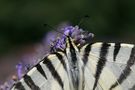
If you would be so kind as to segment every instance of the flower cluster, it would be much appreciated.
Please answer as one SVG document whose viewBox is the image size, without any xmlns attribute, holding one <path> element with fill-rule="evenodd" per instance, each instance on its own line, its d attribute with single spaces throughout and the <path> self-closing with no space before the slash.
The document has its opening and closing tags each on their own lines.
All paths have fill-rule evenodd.
<svg viewBox="0 0 135 90">
<path fill-rule="evenodd" d="M 81 47 L 83 45 L 87 43 L 91 42 L 91 40 L 94 36 L 94 34 L 92 33 L 88 33 L 90 32 L 85 31 L 77 26 L 73 27 L 74 26 L 69 26 L 62 28 L 63 34 L 62 36 L 57 38 L 51 42 L 51 49 L 50 47 L 51 50 L 49 51 L 54 52 L 58 50 L 62 50 L 65 49 L 66 45 L 66 40 L 65 40 L 67 36 L 70 36 L 74 41 L 74 42 L 76 45 Z"/>
</svg>

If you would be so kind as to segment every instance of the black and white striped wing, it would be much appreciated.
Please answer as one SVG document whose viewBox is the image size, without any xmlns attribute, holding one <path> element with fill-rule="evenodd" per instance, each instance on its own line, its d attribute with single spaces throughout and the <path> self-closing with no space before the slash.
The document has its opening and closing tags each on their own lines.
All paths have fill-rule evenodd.
<svg viewBox="0 0 135 90">
<path fill-rule="evenodd" d="M 25 75 L 23 77 L 17 84 L 13 86 L 12 90 L 70 90 L 69 87 L 69 81 L 66 70 L 65 63 L 66 65 L 65 61 L 67 61 L 67 59 L 64 54 L 63 52 L 58 52 L 54 54 L 51 54 L 47 56 L 39 63 L 35 66 Z"/>
<path fill-rule="evenodd" d="M 80 51 L 81 53 L 82 59 L 84 63 L 84 77 L 85 87 L 86 89 L 84 90 L 135 90 L 135 46 L 130 44 L 111 43 L 95 43 L 93 44 L 88 44 L 82 47 Z"/>
</svg>

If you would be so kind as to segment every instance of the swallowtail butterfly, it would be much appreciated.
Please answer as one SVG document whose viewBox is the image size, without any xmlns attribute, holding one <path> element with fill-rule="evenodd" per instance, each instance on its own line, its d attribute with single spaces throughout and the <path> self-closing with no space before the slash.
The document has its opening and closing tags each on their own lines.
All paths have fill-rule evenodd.
<svg viewBox="0 0 135 90">
<path fill-rule="evenodd" d="M 74 26 L 69 26 L 64 28 L 64 34 L 61 38 L 54 40 L 50 48 L 50 53 L 46 56 L 17 82 L 18 83 L 14 84 L 11 90 L 135 90 L 135 46 L 131 44 L 117 43 L 110 43 L 102 42 L 92 43 L 90 42 L 93 37 L 93 34 L 88 32 L 84 31 L 77 26 L 73 27 Z"/>
</svg>

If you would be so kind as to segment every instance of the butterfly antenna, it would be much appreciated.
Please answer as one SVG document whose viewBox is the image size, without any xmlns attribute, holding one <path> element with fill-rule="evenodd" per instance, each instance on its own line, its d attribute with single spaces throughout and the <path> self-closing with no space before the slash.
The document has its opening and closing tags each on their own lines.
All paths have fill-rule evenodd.
<svg viewBox="0 0 135 90">
<path fill-rule="evenodd" d="M 82 17 L 79 22 L 78 25 L 79 27 L 84 21 L 84 20 L 90 17 L 89 15 L 86 15 Z"/>
<path fill-rule="evenodd" d="M 47 24 L 44 24 L 44 27 L 49 27 L 49 28 L 54 30 L 55 31 L 63 35 L 68 36 L 63 33 L 59 31 L 55 28 L 54 27 Z"/>
</svg>

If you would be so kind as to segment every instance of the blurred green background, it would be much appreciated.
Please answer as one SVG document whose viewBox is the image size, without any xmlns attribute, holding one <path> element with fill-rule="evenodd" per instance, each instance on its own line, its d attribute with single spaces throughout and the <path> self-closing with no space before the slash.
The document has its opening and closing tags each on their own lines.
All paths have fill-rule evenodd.
<svg viewBox="0 0 135 90">
<path fill-rule="evenodd" d="M 0 55 L 2 55 L 6 53 L 11 50 L 11 49 L 22 45 L 40 42 L 45 35 L 46 31 L 50 31 L 50 29 L 44 27 L 43 24 L 46 23 L 51 25 L 54 26 L 54 27 L 62 22 L 67 21 L 72 23 L 72 25 L 76 25 L 84 15 L 88 15 L 91 17 L 84 22 L 79 26 L 94 33 L 95 35 L 95 41 L 121 42 L 134 43 L 135 43 L 135 0 L 0 0 Z"/>
</svg>

